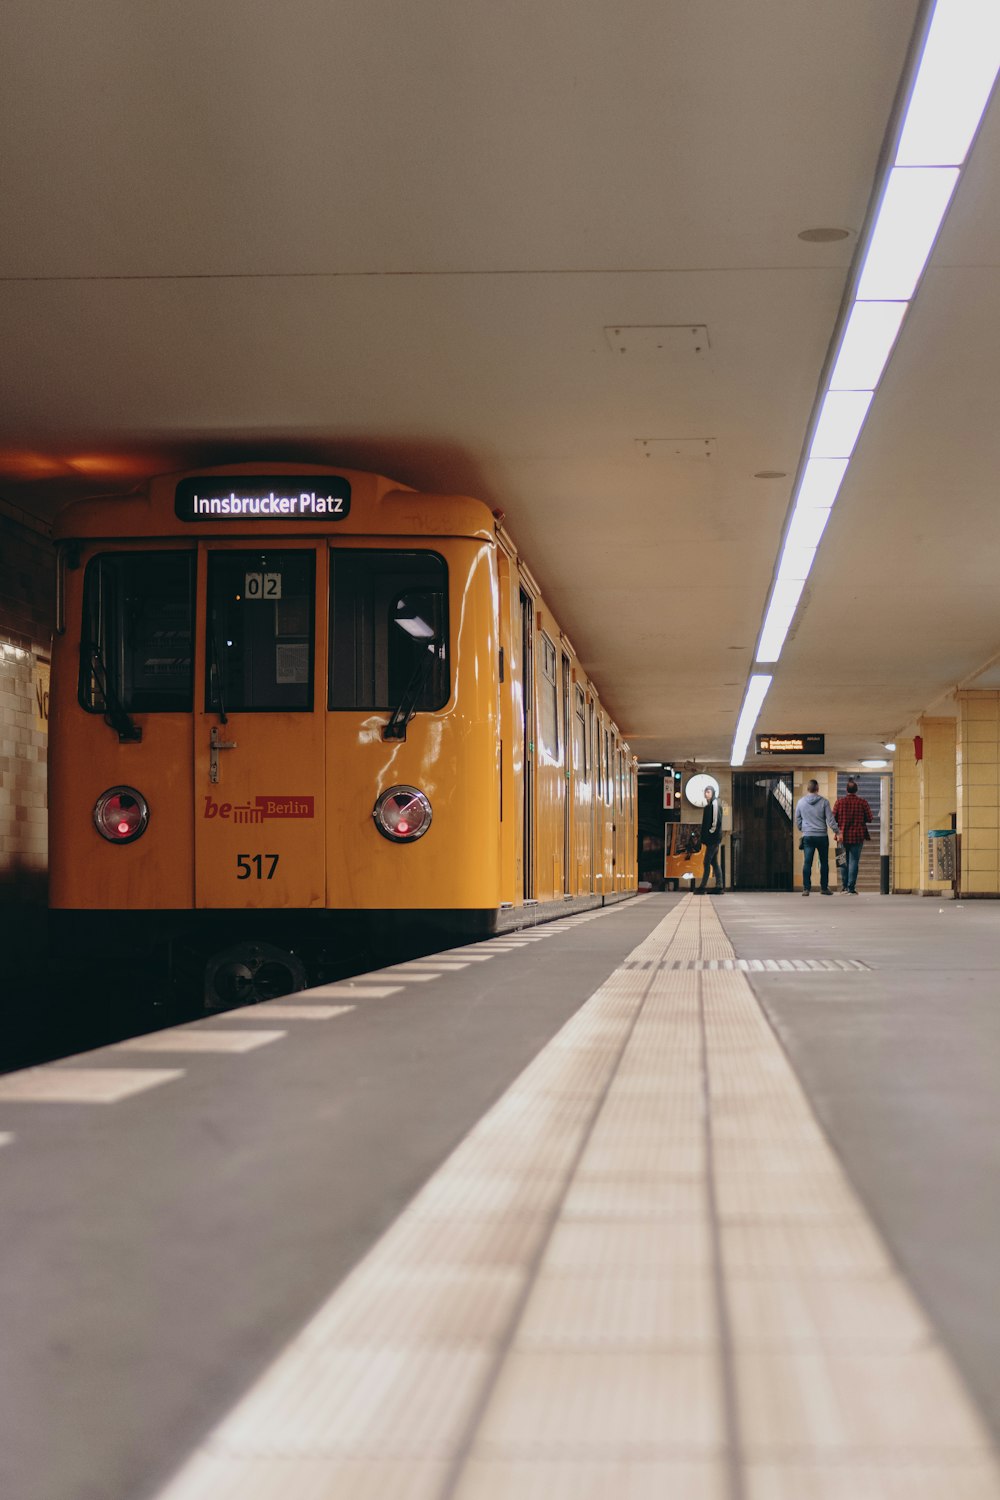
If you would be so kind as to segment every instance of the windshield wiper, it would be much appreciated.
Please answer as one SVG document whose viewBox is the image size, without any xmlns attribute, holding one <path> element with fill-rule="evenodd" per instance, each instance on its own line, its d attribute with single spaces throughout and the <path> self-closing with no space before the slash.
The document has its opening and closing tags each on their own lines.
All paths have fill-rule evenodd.
<svg viewBox="0 0 1000 1500">
<path fill-rule="evenodd" d="M 417 702 L 421 695 L 430 675 L 439 648 L 435 640 L 428 644 L 426 653 L 420 657 L 407 685 L 396 708 L 382 731 L 382 740 L 406 740 L 406 727 L 415 714 Z"/>
<path fill-rule="evenodd" d="M 135 723 L 124 706 L 111 684 L 110 674 L 102 652 L 98 644 L 90 641 L 88 648 L 92 674 L 105 709 L 104 719 L 107 724 L 118 732 L 120 742 L 139 742 L 142 738 L 142 728 Z"/>
<path fill-rule="evenodd" d="M 208 634 L 210 690 L 214 706 L 222 724 L 228 724 L 228 717 L 224 707 L 222 686 L 221 653 L 215 629 L 211 628 Z"/>
</svg>

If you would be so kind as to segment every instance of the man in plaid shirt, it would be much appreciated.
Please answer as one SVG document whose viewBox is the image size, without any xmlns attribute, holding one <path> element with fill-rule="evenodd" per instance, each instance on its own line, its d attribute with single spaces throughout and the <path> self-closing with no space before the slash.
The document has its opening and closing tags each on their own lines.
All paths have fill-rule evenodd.
<svg viewBox="0 0 1000 1500">
<path fill-rule="evenodd" d="M 874 818 L 868 802 L 857 795 L 858 787 L 856 780 L 849 779 L 846 784 L 846 795 L 837 799 L 833 810 L 835 819 L 841 830 L 841 840 L 844 846 L 846 858 L 844 864 L 840 866 L 843 893 L 856 894 L 856 883 L 863 842 L 869 839 L 867 824 Z"/>
</svg>

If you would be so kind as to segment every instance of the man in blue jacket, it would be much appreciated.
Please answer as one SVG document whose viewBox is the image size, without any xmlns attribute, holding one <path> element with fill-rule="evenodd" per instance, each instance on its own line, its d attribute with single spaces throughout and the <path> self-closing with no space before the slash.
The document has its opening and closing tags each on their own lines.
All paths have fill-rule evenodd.
<svg viewBox="0 0 1000 1500">
<path fill-rule="evenodd" d="M 819 795 L 818 782 L 814 779 L 808 782 L 806 794 L 799 799 L 795 811 L 795 826 L 802 835 L 803 861 L 803 896 L 809 896 L 811 887 L 811 877 L 814 854 L 819 853 L 820 887 L 822 895 L 832 895 L 829 885 L 829 856 L 828 827 L 838 839 L 840 830 L 827 799 Z"/>
</svg>

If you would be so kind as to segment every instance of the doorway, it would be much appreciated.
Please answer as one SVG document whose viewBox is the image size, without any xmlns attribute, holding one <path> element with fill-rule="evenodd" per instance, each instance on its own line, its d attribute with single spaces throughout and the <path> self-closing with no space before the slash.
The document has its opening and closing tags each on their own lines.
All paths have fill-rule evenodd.
<svg viewBox="0 0 1000 1500">
<path fill-rule="evenodd" d="M 790 771 L 769 772 L 753 771 L 733 772 L 731 856 L 731 884 L 736 889 L 786 891 L 793 889 L 794 848 L 793 829 L 793 777 Z"/>
</svg>

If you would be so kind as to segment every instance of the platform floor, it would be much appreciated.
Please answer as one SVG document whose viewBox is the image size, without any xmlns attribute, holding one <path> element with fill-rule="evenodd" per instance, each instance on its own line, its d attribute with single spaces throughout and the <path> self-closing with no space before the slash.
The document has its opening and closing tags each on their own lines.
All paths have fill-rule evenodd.
<svg viewBox="0 0 1000 1500">
<path fill-rule="evenodd" d="M 1000 1097 L 1000 909 L 985 903 L 728 894 L 722 899 L 657 895 L 0 1079 L 0 1293 L 6 1310 L 0 1379 L 0 1493 L 18 1500 L 687 1500 L 999 1500 L 1000 1391 Z"/>
</svg>

